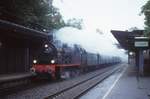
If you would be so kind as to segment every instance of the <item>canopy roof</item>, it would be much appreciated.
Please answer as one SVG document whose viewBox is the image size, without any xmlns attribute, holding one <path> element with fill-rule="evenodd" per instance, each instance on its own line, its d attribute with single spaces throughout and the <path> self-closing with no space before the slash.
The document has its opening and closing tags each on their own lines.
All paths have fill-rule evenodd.
<svg viewBox="0 0 150 99">
<path fill-rule="evenodd" d="M 3 35 L 11 36 L 19 38 L 29 39 L 36 40 L 43 39 L 47 39 L 48 38 L 48 34 L 43 32 L 38 31 L 33 29 L 28 28 L 21 25 L 20 25 L 10 22 L 3 20 L 0 19 L 0 33 L 1 37 Z"/>
<path fill-rule="evenodd" d="M 143 30 L 135 30 L 131 32 L 127 31 L 111 30 L 111 32 L 115 38 L 116 38 L 120 45 L 123 49 L 128 50 L 129 48 L 129 38 L 133 39 L 132 38 L 132 37 L 139 36 L 143 35 Z"/>
</svg>

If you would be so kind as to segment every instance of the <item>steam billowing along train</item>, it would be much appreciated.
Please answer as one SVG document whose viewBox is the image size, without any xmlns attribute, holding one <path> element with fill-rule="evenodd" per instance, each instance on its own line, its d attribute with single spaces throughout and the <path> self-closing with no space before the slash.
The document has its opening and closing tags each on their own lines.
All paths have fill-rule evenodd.
<svg viewBox="0 0 150 99">
<path fill-rule="evenodd" d="M 60 46 L 56 48 L 57 47 L 52 44 L 45 44 L 39 55 L 33 60 L 33 66 L 31 69 L 32 72 L 38 76 L 36 77 L 45 78 L 54 79 L 58 79 L 62 78 L 64 79 L 74 77 L 79 75 L 79 74 L 88 72 L 109 66 L 121 62 L 120 58 L 116 57 L 110 57 L 102 56 L 98 54 L 90 53 L 86 52 L 84 49 L 77 45 L 75 45 L 72 47 L 67 46 L 67 44 L 63 44 L 60 48 Z"/>
</svg>

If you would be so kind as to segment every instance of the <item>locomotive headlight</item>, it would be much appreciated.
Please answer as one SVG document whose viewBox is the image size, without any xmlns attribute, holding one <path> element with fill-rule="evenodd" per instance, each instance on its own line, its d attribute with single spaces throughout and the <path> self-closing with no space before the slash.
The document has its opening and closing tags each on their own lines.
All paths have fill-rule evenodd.
<svg viewBox="0 0 150 99">
<path fill-rule="evenodd" d="M 45 44 L 44 47 L 47 48 L 48 46 L 48 44 Z"/>
<path fill-rule="evenodd" d="M 55 60 L 51 60 L 51 63 L 54 64 L 55 62 Z"/>
<path fill-rule="evenodd" d="M 37 60 L 34 59 L 33 62 L 35 65 L 37 62 Z"/>
<path fill-rule="evenodd" d="M 129 56 L 130 54 L 132 57 L 133 53 L 134 52 L 129 52 Z"/>
</svg>

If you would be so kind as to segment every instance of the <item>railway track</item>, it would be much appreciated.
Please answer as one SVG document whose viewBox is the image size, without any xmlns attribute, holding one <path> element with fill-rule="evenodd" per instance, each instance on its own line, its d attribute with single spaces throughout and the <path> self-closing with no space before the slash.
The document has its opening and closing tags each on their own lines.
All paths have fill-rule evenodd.
<svg viewBox="0 0 150 99">
<path fill-rule="evenodd" d="M 16 80 L 3 83 L 0 83 L 0 96 L 6 95 L 13 92 L 17 92 L 17 90 L 19 90 L 24 89 L 22 87 L 30 84 L 31 82 L 31 80 L 29 79 L 23 79 L 19 80 Z"/>
<path fill-rule="evenodd" d="M 12 93 L 4 95 L 2 95 L 2 98 L 5 99 L 72 99 L 80 97 L 83 94 L 89 90 L 97 84 L 99 83 L 113 73 L 119 69 L 124 65 L 122 64 L 119 64 L 112 66 L 99 70 L 82 75 L 81 75 L 78 77 L 71 79 L 58 82 L 50 82 L 35 84 L 27 85 L 21 88 L 21 91 L 20 88 L 15 91 L 16 90 L 12 90 Z"/>
<path fill-rule="evenodd" d="M 19 91 L 27 90 L 30 89 L 34 88 L 38 86 L 41 86 L 45 84 L 51 84 L 62 81 L 63 80 L 53 81 L 49 82 L 51 81 L 41 80 L 40 81 L 36 80 L 37 81 L 39 82 L 32 81 L 32 79 L 19 79 L 21 80 L 17 80 L 8 82 L 5 83 L 0 85 L 0 96 L 3 96 L 15 93 Z"/>
<path fill-rule="evenodd" d="M 118 66 L 114 68 L 109 68 L 104 70 L 104 71 L 99 73 L 99 74 L 93 76 L 87 79 L 73 85 L 67 88 L 65 88 L 57 92 L 46 97 L 44 98 L 47 99 L 77 99 L 86 92 L 95 86 L 109 76 L 113 73 L 120 69 L 121 67 L 122 66 Z"/>
</svg>

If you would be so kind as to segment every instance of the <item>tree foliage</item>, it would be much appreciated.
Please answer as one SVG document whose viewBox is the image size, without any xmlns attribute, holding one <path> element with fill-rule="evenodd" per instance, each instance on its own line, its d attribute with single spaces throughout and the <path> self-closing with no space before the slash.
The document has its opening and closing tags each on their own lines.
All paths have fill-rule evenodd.
<svg viewBox="0 0 150 99">
<path fill-rule="evenodd" d="M 127 30 L 130 32 L 131 32 L 135 30 L 139 30 L 140 29 L 136 27 L 132 27 Z"/>
<path fill-rule="evenodd" d="M 141 14 L 142 12 L 145 16 L 145 26 L 146 24 L 145 31 L 145 35 L 150 36 L 150 0 L 148 0 L 146 4 L 142 7 Z"/>
<path fill-rule="evenodd" d="M 75 18 L 67 20 L 66 26 L 70 26 L 75 28 L 82 29 L 82 25 L 83 21 L 82 19 L 78 19 Z"/>
<path fill-rule="evenodd" d="M 2 19 L 14 22 L 18 24 L 20 24 L 34 29 L 43 30 L 41 31 L 48 29 L 57 29 L 62 27 L 66 25 L 65 24 L 60 13 L 59 14 L 59 10 L 52 5 L 52 0 L 1 0 L 0 3 L 0 19 Z"/>
</svg>

